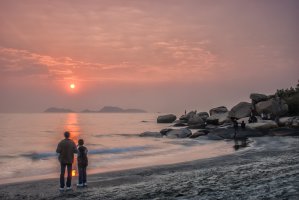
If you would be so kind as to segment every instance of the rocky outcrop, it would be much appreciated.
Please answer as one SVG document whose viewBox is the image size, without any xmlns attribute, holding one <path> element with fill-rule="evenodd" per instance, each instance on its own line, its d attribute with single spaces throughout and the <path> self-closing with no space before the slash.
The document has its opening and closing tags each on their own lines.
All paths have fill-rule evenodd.
<svg viewBox="0 0 299 200">
<path fill-rule="evenodd" d="M 206 121 L 206 120 L 209 116 L 210 115 L 206 112 L 201 112 L 197 113 L 197 115 L 198 116 L 204 121 Z"/>
<path fill-rule="evenodd" d="M 271 99 L 266 101 L 262 101 L 256 104 L 255 107 L 256 110 L 258 114 L 267 113 L 272 114 L 276 116 L 281 116 L 288 113 L 288 106 L 285 101 L 279 98 L 275 99 Z"/>
<path fill-rule="evenodd" d="M 183 129 L 175 129 L 171 130 L 166 133 L 166 137 L 171 138 L 186 138 L 191 136 L 192 134 L 191 130 L 190 130 L 186 128 L 181 128 Z"/>
<path fill-rule="evenodd" d="M 261 120 L 261 121 L 256 123 L 252 123 L 246 124 L 246 127 L 250 129 L 257 130 L 267 130 L 271 129 L 276 128 L 278 127 L 277 123 L 271 120 Z"/>
<path fill-rule="evenodd" d="M 196 114 L 197 115 L 193 115 L 188 121 L 188 125 L 192 125 L 199 124 L 201 125 L 204 124 L 204 120 L 202 119 L 200 115 Z"/>
<path fill-rule="evenodd" d="M 148 132 L 144 132 L 139 135 L 141 137 L 155 137 L 160 138 L 164 136 L 160 133 L 158 132 L 154 132 L 146 131 Z"/>
<path fill-rule="evenodd" d="M 261 101 L 265 101 L 268 100 L 268 96 L 263 94 L 256 93 L 252 93 L 251 95 L 250 93 L 250 98 L 254 104 L 255 104 Z"/>
<path fill-rule="evenodd" d="M 158 116 L 157 121 L 157 123 L 171 123 L 175 121 L 176 120 L 176 116 L 172 114 L 170 114 L 166 115 Z"/>
<path fill-rule="evenodd" d="M 217 114 L 225 113 L 229 111 L 228 110 L 225 106 L 221 106 L 219 107 L 213 108 L 209 111 L 210 115 L 211 116 Z"/>
<path fill-rule="evenodd" d="M 230 122 L 229 113 L 230 112 L 224 112 L 226 113 L 222 113 L 214 114 L 207 118 L 207 121 L 206 121 L 208 124 L 219 125 L 223 124 L 227 122 Z"/>
<path fill-rule="evenodd" d="M 252 104 L 247 102 L 241 102 L 239 103 L 233 107 L 229 113 L 229 117 L 233 117 L 238 119 L 242 118 L 249 117 L 252 109 Z"/>
</svg>

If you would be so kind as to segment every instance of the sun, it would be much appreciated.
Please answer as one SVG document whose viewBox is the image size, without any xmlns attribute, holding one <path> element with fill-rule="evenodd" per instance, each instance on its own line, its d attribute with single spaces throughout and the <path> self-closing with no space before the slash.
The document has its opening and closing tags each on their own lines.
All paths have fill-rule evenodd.
<svg viewBox="0 0 299 200">
<path fill-rule="evenodd" d="M 70 85 L 69 87 L 72 89 L 75 89 L 76 85 L 73 83 L 71 84 Z"/>
</svg>

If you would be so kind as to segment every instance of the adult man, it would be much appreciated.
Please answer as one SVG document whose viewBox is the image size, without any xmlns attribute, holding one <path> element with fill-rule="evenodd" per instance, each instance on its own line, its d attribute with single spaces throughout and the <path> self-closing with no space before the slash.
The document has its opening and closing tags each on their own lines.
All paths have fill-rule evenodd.
<svg viewBox="0 0 299 200">
<path fill-rule="evenodd" d="M 70 138 L 69 140 L 70 135 L 69 131 L 64 133 L 65 139 L 60 141 L 57 147 L 56 152 L 59 153 L 59 159 L 61 167 L 60 182 L 60 191 L 62 191 L 64 190 L 65 182 L 64 177 L 65 171 L 66 166 L 67 168 L 67 175 L 66 190 L 71 190 L 72 169 L 72 164 L 74 160 L 74 153 L 77 153 L 77 149 L 75 144 Z"/>
</svg>

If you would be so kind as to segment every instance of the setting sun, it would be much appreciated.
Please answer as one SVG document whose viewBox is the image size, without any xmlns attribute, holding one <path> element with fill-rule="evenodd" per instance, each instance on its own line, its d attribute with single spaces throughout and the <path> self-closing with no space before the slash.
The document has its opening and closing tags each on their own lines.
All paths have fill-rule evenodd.
<svg viewBox="0 0 299 200">
<path fill-rule="evenodd" d="M 73 89 L 76 87 L 75 84 L 70 84 L 70 88 Z"/>
</svg>

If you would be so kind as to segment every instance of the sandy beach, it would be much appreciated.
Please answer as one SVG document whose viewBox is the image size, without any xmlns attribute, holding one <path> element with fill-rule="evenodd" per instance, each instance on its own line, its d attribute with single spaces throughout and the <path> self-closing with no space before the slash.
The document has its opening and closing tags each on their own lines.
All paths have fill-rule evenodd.
<svg viewBox="0 0 299 200">
<path fill-rule="evenodd" d="M 255 138 L 251 146 L 230 155 L 207 159 L 198 160 L 190 162 L 136 169 L 114 172 L 90 175 L 88 180 L 89 184 L 88 188 L 78 189 L 74 186 L 72 191 L 61 193 L 58 190 L 58 178 L 46 180 L 0 185 L 0 198 L 3 199 L 296 199 L 299 195 L 299 137 L 262 137 L 260 138 Z M 74 180 L 73 185 L 77 182 Z"/>
</svg>

